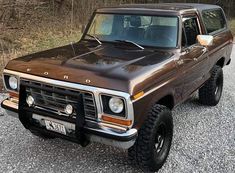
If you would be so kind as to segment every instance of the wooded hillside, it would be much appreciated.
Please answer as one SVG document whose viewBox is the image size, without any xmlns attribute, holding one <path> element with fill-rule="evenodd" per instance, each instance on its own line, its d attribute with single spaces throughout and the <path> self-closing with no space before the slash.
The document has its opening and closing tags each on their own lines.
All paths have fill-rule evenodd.
<svg viewBox="0 0 235 173">
<path fill-rule="evenodd" d="M 60 18 L 70 18 L 74 25 L 85 24 L 94 9 L 102 6 L 106 6 L 122 4 L 129 3 L 153 3 L 170 2 L 174 2 L 169 0 L 0 0 L 0 22 L 4 25 L 9 24 L 12 20 L 16 22 L 26 22 L 30 19 L 33 20 L 43 17 L 43 13 L 45 18 L 47 15 Z M 229 19 L 235 15 L 235 9 L 234 11 L 235 3 L 233 0 L 173 0 L 177 2 L 207 3 L 220 5 L 225 11 Z"/>
<path fill-rule="evenodd" d="M 6 64 L 9 58 L 14 58 L 25 54 L 50 48 L 66 44 L 72 41 L 78 41 L 81 35 L 81 29 L 87 22 L 95 8 L 106 6 L 111 6 L 128 3 L 150 3 L 173 2 L 183 2 L 204 3 L 208 3 L 220 5 L 225 11 L 230 21 L 231 19 L 231 26 L 235 31 L 235 22 L 232 20 L 235 15 L 235 2 L 232 0 L 176 0 L 172 1 L 168 0 L 0 0 L 0 66 Z"/>
</svg>

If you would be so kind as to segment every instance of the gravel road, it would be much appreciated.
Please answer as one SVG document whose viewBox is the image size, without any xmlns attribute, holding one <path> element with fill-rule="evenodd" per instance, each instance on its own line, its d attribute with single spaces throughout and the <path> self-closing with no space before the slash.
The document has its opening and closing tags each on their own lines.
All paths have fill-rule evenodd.
<svg viewBox="0 0 235 173">
<path fill-rule="evenodd" d="M 165 165 L 159 172 L 162 173 L 187 173 L 191 172 L 234 173 L 235 167 L 235 74 L 235 59 L 231 65 L 224 68 L 225 78 L 225 84 L 222 99 L 218 106 L 214 107 L 206 107 L 198 104 L 196 95 L 185 103 L 179 106 L 173 111 L 174 119 L 174 138 L 170 154 Z M 26 130 L 23 127 L 18 120 L 5 115 L 0 117 L 0 172 L 80 172 L 141 172 L 128 162 L 126 151 L 119 149 L 99 144 L 90 144 L 87 148 L 83 148 L 78 145 L 61 139 L 45 140 L 39 138 L 32 135 Z M 233 57 L 235 57 L 235 48 L 234 46 Z M 1 108 L 0 112 L 4 113 Z M 1 99 L 5 96 L 1 95 Z"/>
</svg>

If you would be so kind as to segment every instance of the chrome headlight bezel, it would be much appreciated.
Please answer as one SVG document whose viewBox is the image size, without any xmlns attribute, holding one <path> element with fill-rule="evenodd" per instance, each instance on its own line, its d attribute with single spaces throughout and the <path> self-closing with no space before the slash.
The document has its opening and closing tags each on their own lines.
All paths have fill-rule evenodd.
<svg viewBox="0 0 235 173">
<path fill-rule="evenodd" d="M 105 94 L 101 94 L 101 100 L 102 112 L 105 114 L 118 117 L 121 118 L 127 118 L 127 108 L 125 99 L 121 97 L 112 95 Z M 122 108 L 121 112 L 120 110 L 115 112 L 116 111 L 113 111 L 110 107 L 110 100 L 113 100 L 111 99 L 116 99 L 122 102 Z"/>
<path fill-rule="evenodd" d="M 12 90 L 17 90 L 18 86 L 18 79 L 14 76 L 10 76 L 8 81 L 9 85 Z"/>
<path fill-rule="evenodd" d="M 4 85 L 7 91 L 18 92 L 19 90 L 19 77 L 15 75 L 7 74 L 3 74 L 3 79 Z M 14 82 L 15 79 L 16 84 L 10 84 L 10 82 Z M 16 85 L 16 87 L 12 86 L 15 85 Z"/>
</svg>

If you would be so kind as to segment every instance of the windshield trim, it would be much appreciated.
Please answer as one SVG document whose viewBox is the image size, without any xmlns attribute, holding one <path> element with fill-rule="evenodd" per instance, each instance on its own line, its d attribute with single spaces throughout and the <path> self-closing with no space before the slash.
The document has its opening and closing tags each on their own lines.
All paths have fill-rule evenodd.
<svg viewBox="0 0 235 173">
<path fill-rule="evenodd" d="M 176 46 L 174 47 L 162 47 L 149 45 L 145 45 L 139 44 L 140 46 L 145 47 L 149 47 L 161 49 L 163 48 L 164 49 L 176 49 L 180 48 L 179 39 L 180 23 L 181 19 L 180 21 L 180 16 L 178 15 L 171 15 L 173 14 L 167 15 L 151 14 L 141 14 L 143 16 L 151 16 L 168 17 L 176 17 L 178 22 L 177 23 L 178 27 L 177 25 L 177 33 Z M 88 33 L 89 30 L 92 24 L 94 19 L 97 14 L 104 14 L 117 15 L 121 15 L 119 14 L 121 13 L 100 12 L 94 12 L 91 17 L 89 21 L 81 38 L 81 40 L 92 41 L 94 40 L 92 39 L 87 39 L 85 38 Z M 126 15 L 138 15 L 136 16 L 141 15 L 139 14 L 133 13 L 129 12 L 131 13 L 123 13 L 120 14 Z M 100 41 L 104 43 L 104 42 L 115 43 L 115 41 L 111 41 L 103 40 L 99 39 Z"/>
</svg>

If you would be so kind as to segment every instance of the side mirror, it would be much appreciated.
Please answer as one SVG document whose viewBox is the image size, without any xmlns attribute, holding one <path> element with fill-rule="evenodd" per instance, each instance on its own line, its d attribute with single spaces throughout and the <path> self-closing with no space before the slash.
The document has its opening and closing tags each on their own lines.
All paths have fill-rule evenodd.
<svg viewBox="0 0 235 173">
<path fill-rule="evenodd" d="M 197 39 L 200 44 L 200 45 L 205 46 L 211 46 L 213 43 L 214 37 L 210 35 L 199 35 L 198 34 Z"/>
</svg>

